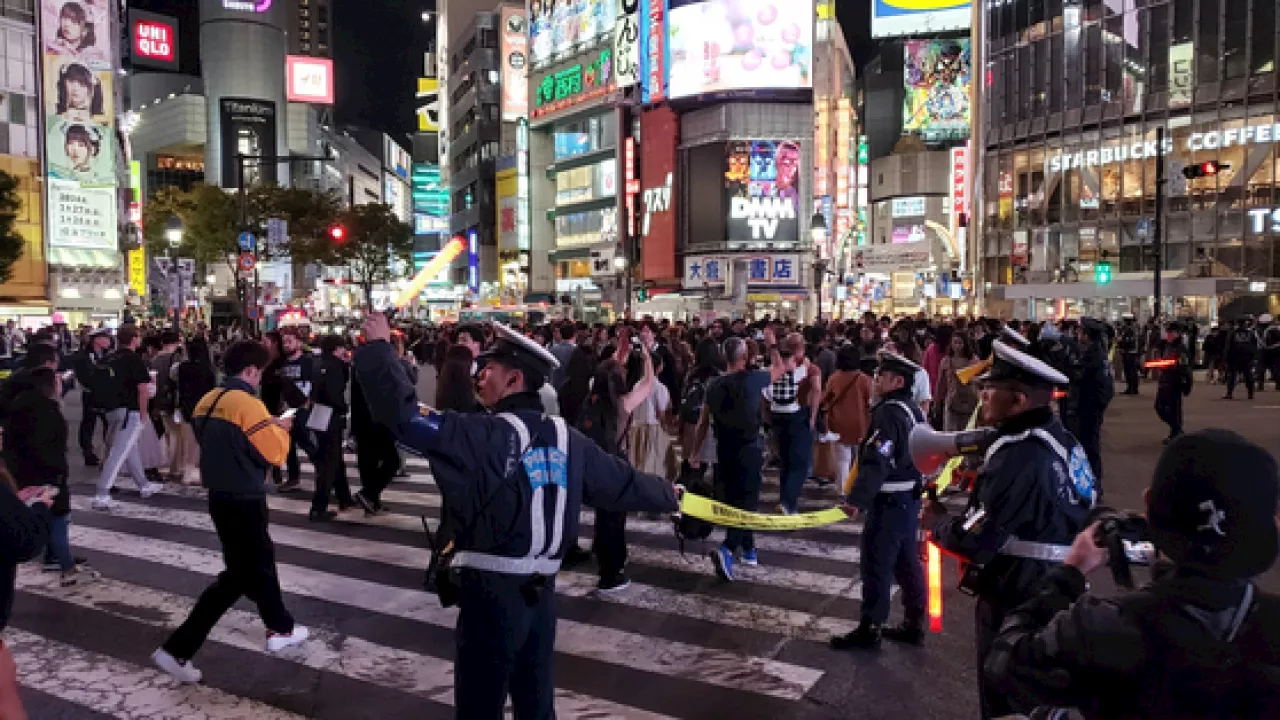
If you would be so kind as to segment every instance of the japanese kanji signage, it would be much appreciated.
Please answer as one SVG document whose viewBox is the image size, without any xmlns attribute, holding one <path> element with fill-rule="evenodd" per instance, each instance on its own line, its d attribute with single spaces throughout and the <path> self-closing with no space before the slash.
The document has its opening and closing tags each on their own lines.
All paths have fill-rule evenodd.
<svg viewBox="0 0 1280 720">
<path fill-rule="evenodd" d="M 800 256 L 796 254 L 754 254 L 740 255 L 686 256 L 684 276 L 682 286 L 686 289 L 700 289 L 725 285 L 728 278 L 731 262 L 736 259 L 746 259 L 748 286 L 790 287 L 800 285 Z"/>
<path fill-rule="evenodd" d="M 600 97 L 615 89 L 613 54 L 611 47 L 599 51 L 591 62 L 584 64 L 579 63 L 542 77 L 535 87 L 534 109 L 531 114 L 535 117 L 562 110 L 586 101 Z"/>
<path fill-rule="evenodd" d="M 61 247 L 116 251 L 118 242 L 116 223 L 116 201 L 114 188 L 82 188 L 78 182 L 49 179 L 49 211 L 51 244 Z"/>
</svg>

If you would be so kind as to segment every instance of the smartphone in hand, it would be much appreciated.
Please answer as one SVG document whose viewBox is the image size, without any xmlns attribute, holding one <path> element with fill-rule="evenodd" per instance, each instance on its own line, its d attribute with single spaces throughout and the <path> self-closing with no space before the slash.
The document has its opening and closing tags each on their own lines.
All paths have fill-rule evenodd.
<svg viewBox="0 0 1280 720">
<path fill-rule="evenodd" d="M 298 410 L 297 408 L 290 408 L 282 413 L 279 417 L 279 419 L 284 420 L 291 419 L 297 414 Z"/>
</svg>

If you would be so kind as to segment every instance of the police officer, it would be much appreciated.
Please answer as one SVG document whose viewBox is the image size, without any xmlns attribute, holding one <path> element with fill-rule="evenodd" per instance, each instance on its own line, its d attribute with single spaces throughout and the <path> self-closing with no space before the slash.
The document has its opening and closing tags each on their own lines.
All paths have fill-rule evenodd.
<svg viewBox="0 0 1280 720">
<path fill-rule="evenodd" d="M 913 463 L 907 445 L 913 426 L 925 422 L 925 416 L 913 400 L 913 384 L 921 366 L 895 353 L 882 350 L 876 380 L 877 403 L 872 407 L 870 427 L 858 453 L 858 477 L 846 500 L 846 513 L 866 515 L 861 550 L 862 603 L 860 624 L 850 633 L 832 638 L 831 645 L 837 649 L 878 649 L 883 637 L 917 645 L 923 644 L 927 593 L 918 547 L 922 475 Z M 904 622 L 897 627 L 883 628 L 890 613 L 890 588 L 895 579 L 902 591 L 905 610 Z"/>
<path fill-rule="evenodd" d="M 1155 405 L 1158 417 L 1169 426 L 1170 431 L 1165 443 L 1182 434 L 1184 421 L 1183 398 L 1191 393 L 1193 378 L 1189 357 L 1182 335 L 1182 327 L 1177 323 L 1170 323 L 1165 330 L 1165 339 L 1160 342 L 1152 368 L 1158 368 L 1159 375 Z"/>
<path fill-rule="evenodd" d="M 1108 360 L 1106 350 L 1106 325 L 1101 321 L 1091 318 L 1083 318 L 1077 330 L 1077 339 L 1080 349 L 1068 394 L 1075 398 L 1074 428 L 1068 423 L 1068 428 L 1076 437 L 1084 449 L 1094 476 L 1096 497 L 1100 502 L 1103 491 L 1102 483 L 1103 475 L 1101 451 L 1101 433 L 1105 412 L 1114 395 L 1114 381 L 1111 364 Z"/>
<path fill-rule="evenodd" d="M 1258 339 L 1249 326 L 1249 319 L 1244 317 L 1236 319 L 1236 326 L 1227 336 L 1226 360 L 1227 364 L 1227 389 L 1224 399 L 1233 399 L 1234 390 L 1238 378 L 1243 377 L 1249 399 L 1254 399 L 1254 380 L 1253 365 L 1258 349 Z"/>
<path fill-rule="evenodd" d="M 456 532 L 449 576 L 459 609 L 455 666 L 455 717 L 467 720 L 500 719 L 508 694 L 518 720 L 554 718 L 552 672 L 555 633 L 554 580 L 568 539 L 576 537 L 581 502 L 616 512 L 671 512 L 679 508 L 675 488 L 659 478 L 638 473 L 625 462 L 602 451 L 558 417 L 547 418 L 537 391 L 556 366 L 556 358 L 536 343 L 495 322 L 496 339 L 478 378 L 478 398 L 494 414 L 421 413 L 404 367 L 390 346 L 387 317 L 371 312 L 363 329 L 369 342 L 356 353 L 354 366 L 373 417 L 392 429 L 401 444 L 428 457 Z"/>
<path fill-rule="evenodd" d="M 964 559 L 962 589 L 977 596 L 975 632 L 979 668 L 1006 614 L 1028 599 L 1033 586 L 1060 558 L 1057 547 L 1069 543 L 1083 527 L 1094 502 L 1093 475 L 1083 448 L 1055 417 L 1051 407 L 1053 387 L 1067 384 L 1067 377 L 1040 360 L 998 341 L 994 346 L 992 369 L 981 378 L 984 424 L 996 427 L 997 436 L 985 453 L 984 463 L 964 517 L 949 517 L 939 512 L 941 506 L 931 503 L 922 521 L 940 547 Z M 989 718 L 1011 714 L 1006 698 L 980 678 L 979 687 L 982 717 Z"/>
<path fill-rule="evenodd" d="M 1126 312 L 1122 316 L 1123 323 L 1118 334 L 1117 348 L 1121 354 L 1123 371 L 1126 387 L 1124 394 L 1129 395 L 1139 395 L 1140 376 L 1139 371 L 1140 346 L 1138 330 L 1134 315 Z"/>
<path fill-rule="evenodd" d="M 1063 566 L 1053 569 L 1040 583 L 1030 600 L 1007 617 L 983 669 L 986 679 L 1025 711 L 1037 706 L 1074 706 L 1088 718 L 1280 718 L 1280 598 L 1260 592 L 1252 581 L 1274 565 L 1280 545 L 1275 518 L 1278 496 L 1276 459 L 1264 449 L 1227 430 L 1205 430 L 1183 436 L 1171 443 L 1159 460 L 1147 496 L 1146 516 L 1152 541 L 1170 562 L 1147 588 L 1116 598 L 1104 599 L 1086 595 L 1086 575 L 1108 561 L 1094 525 L 1076 537 Z"/>
<path fill-rule="evenodd" d="M 1258 390 L 1265 390 L 1265 382 L 1269 371 L 1277 391 L 1280 391 L 1280 324 L 1274 323 L 1271 314 L 1263 314 L 1258 317 L 1258 331 L 1260 350 L 1260 355 L 1258 365 Z"/>
</svg>

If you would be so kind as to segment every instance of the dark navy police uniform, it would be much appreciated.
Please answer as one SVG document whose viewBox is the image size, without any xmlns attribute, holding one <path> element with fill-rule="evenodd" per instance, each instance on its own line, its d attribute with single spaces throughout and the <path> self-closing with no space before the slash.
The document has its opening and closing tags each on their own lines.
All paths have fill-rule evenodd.
<svg viewBox="0 0 1280 720">
<path fill-rule="evenodd" d="M 1085 451 L 1054 415 L 1052 409 L 1044 405 L 1006 419 L 997 429 L 998 436 L 986 451 L 984 463 L 964 517 L 942 517 L 931 528 L 934 540 L 942 549 L 961 558 L 965 565 L 961 588 L 977 596 L 975 635 L 980 669 L 1006 614 L 1026 600 L 1036 582 L 1065 557 L 1065 550 L 1084 527 L 1094 503 L 1093 477 Z M 1043 388 L 1067 383 L 1067 378 L 1043 362 L 996 342 L 992 370 L 983 378 L 983 382 L 1016 382 Z M 983 718 L 1011 714 L 1006 698 L 982 679 L 978 681 Z"/>
<path fill-rule="evenodd" d="M 922 642 L 927 590 L 919 553 L 918 536 L 921 505 L 922 475 L 915 467 L 909 452 L 908 440 L 915 425 L 926 422 L 923 414 L 912 398 L 912 385 L 918 365 L 898 355 L 886 352 L 881 354 L 880 372 L 892 372 L 906 379 L 906 386 L 879 399 L 872 409 L 868 434 L 859 451 L 858 476 L 846 501 L 864 514 L 861 554 L 862 607 L 859 627 L 850 634 L 831 639 L 837 649 L 876 648 L 891 609 L 890 590 L 895 579 L 902 590 L 906 619 L 902 627 L 884 631 L 890 638 Z"/>
<path fill-rule="evenodd" d="M 455 688 L 456 717 L 468 720 L 499 719 L 509 693 L 517 720 L 554 719 L 552 667 L 556 625 L 554 582 L 568 539 L 577 537 L 581 503 L 613 511 L 673 512 L 679 507 L 673 487 L 659 478 L 638 473 L 623 461 L 607 454 L 559 418 L 545 417 L 536 389 L 556 361 L 525 370 L 525 391 L 504 398 L 490 414 L 421 413 L 405 370 L 387 342 L 373 342 L 356 353 L 354 366 L 374 418 L 392 428 L 401 445 L 428 458 L 456 534 L 452 565 L 456 569 L 459 612 L 456 637 Z M 499 338 L 493 361 L 541 363 L 546 352 L 498 325 Z"/>
</svg>

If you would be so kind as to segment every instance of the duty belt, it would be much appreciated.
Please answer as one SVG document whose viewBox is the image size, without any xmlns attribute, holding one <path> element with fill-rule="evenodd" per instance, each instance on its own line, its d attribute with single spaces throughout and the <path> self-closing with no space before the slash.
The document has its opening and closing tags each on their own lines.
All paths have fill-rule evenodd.
<svg viewBox="0 0 1280 720">
<path fill-rule="evenodd" d="M 894 493 L 899 492 L 909 492 L 914 490 L 918 486 L 918 481 L 907 481 L 887 482 L 882 484 L 879 491 L 880 494 Z"/>
</svg>

